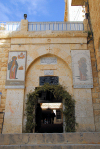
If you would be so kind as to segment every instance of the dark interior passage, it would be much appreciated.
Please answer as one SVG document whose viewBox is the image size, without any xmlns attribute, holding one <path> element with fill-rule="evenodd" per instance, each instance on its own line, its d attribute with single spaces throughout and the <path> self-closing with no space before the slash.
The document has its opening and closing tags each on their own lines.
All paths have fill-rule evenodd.
<svg viewBox="0 0 100 149">
<path fill-rule="evenodd" d="M 62 115 L 61 110 L 59 108 L 57 109 L 56 110 L 57 104 L 54 111 L 54 107 L 52 108 L 48 108 L 44 109 L 43 105 L 42 107 L 43 103 L 42 103 L 39 105 L 38 103 L 39 107 L 37 105 L 36 114 L 36 123 L 35 132 L 40 133 L 61 133 L 63 132 L 63 128 Z M 49 104 L 51 105 L 55 104 L 53 103 L 54 104 Z"/>
</svg>

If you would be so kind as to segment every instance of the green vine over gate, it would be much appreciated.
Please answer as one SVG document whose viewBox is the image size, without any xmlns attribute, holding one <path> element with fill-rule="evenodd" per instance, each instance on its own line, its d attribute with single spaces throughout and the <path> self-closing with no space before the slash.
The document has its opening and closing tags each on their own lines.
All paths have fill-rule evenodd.
<svg viewBox="0 0 100 149">
<path fill-rule="evenodd" d="M 75 117 L 75 100 L 72 99 L 72 97 L 66 90 L 62 85 L 51 85 L 47 83 L 43 85 L 44 86 L 39 87 L 32 92 L 28 94 L 27 95 L 28 99 L 26 105 L 26 114 L 27 118 L 26 127 L 26 132 L 28 133 L 32 133 L 34 128 L 35 128 L 35 122 L 32 121 L 35 119 L 35 107 L 37 103 L 37 101 L 39 97 L 39 93 L 48 91 L 52 93 L 53 93 L 54 97 L 57 101 L 61 101 L 62 100 L 65 107 L 66 108 L 62 111 L 65 118 L 65 131 L 68 132 L 75 132 L 75 126 L 77 125 Z"/>
</svg>

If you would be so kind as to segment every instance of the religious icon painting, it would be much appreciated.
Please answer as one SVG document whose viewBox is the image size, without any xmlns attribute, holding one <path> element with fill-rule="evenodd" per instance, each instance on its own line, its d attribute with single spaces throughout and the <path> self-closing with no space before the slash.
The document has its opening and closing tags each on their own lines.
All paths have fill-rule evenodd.
<svg viewBox="0 0 100 149">
<path fill-rule="evenodd" d="M 9 54 L 8 61 L 7 72 L 6 83 L 5 88 L 24 88 L 25 84 L 25 74 L 26 58 L 26 52 L 24 51 L 16 52 L 18 51 L 14 52 L 16 51 L 10 51 Z"/>
<path fill-rule="evenodd" d="M 93 88 L 93 83 L 92 70 L 91 66 L 90 51 L 88 50 L 71 50 L 72 62 L 73 79 L 73 84 L 74 88 Z"/>
</svg>

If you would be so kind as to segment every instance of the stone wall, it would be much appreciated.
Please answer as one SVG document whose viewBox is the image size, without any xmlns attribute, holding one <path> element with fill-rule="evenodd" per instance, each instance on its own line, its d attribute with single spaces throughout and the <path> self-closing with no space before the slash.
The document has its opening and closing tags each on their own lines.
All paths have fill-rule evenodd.
<svg viewBox="0 0 100 149">
<path fill-rule="evenodd" d="M 96 131 L 100 131 L 100 92 L 99 94 L 100 90 L 100 2 L 99 0 L 93 1 L 95 0 L 88 0 L 89 4 L 89 8 L 90 18 L 91 25 L 93 33 L 93 39 L 94 41 L 88 45 L 88 49 L 90 49 L 91 53 L 91 59 L 93 71 L 94 83 L 94 88 L 92 89 L 93 105 L 94 109 L 95 123 Z M 85 4 L 84 0 L 72 0 L 72 4 L 74 7 L 74 5 L 78 6 L 79 5 L 81 6 Z M 93 45 L 94 43 L 94 47 Z"/>
<path fill-rule="evenodd" d="M 6 98 L 7 90 L 5 88 L 6 74 L 8 59 L 8 52 L 9 52 L 11 48 L 10 49 L 11 45 L 10 46 L 11 42 L 11 39 L 9 38 L 4 39 L 6 38 L 2 38 L 1 34 L 0 37 L 1 35 L 0 42 L 0 91 L 2 94 L 1 99 L 0 112 L 6 111 L 5 110 L 5 106 Z M 1 113 L 0 114 L 0 133 L 1 131 L 3 119 L 3 115 L 5 114 Z"/>
<path fill-rule="evenodd" d="M 27 26 L 28 21 L 26 20 L 22 20 L 21 23 L 21 31 L 9 32 L 2 31 L 0 34 L 1 44 L 0 42 L 1 50 L 1 70 L 0 76 L 1 80 L 1 85 L 2 99 L 1 98 L 2 103 L 0 107 L 0 110 L 5 110 L 5 117 L 3 133 L 22 133 L 22 124 L 24 127 L 25 117 L 24 118 L 25 110 L 25 105 L 26 95 L 29 91 L 34 90 L 35 87 L 39 86 L 39 76 L 44 76 L 44 70 L 53 70 L 54 72 L 54 76 L 59 76 L 59 80 L 60 84 L 65 85 L 70 94 L 74 97 L 77 102 L 76 103 L 76 119 L 79 124 L 79 129 L 78 127 L 77 131 L 95 131 L 94 122 L 94 118 L 93 113 L 94 111 L 95 119 L 95 126 L 99 124 L 98 122 L 98 118 L 100 119 L 98 115 L 98 109 L 99 104 L 94 103 L 94 101 L 99 101 L 99 97 L 98 74 L 95 65 L 96 60 L 95 57 L 93 49 L 92 44 L 87 45 L 87 34 L 86 32 L 78 31 L 69 31 L 71 32 L 65 31 L 52 31 L 32 32 L 28 32 L 27 30 L 28 24 Z M 87 50 L 88 48 L 91 52 L 91 57 L 93 70 L 94 82 L 94 87 L 91 91 L 91 89 L 73 89 L 72 70 L 71 50 Z M 27 51 L 26 72 L 25 89 L 5 89 L 6 72 L 7 68 L 8 52 L 10 51 Z M 40 65 L 40 61 L 41 57 L 57 57 L 57 64 L 53 65 Z M 96 127 L 96 131 L 99 131 L 98 127 Z M 18 105 L 19 110 L 15 109 Z M 85 114 L 87 110 L 88 114 L 86 116 Z M 4 109 L 1 109 L 3 105 Z M 82 91 L 82 95 L 78 94 L 81 93 Z M 14 99 L 14 95 L 16 96 Z M 91 93 L 92 90 L 92 95 Z M 23 106 L 24 103 L 24 108 Z M 81 100 L 80 99 L 81 96 Z M 6 100 L 6 104 L 5 103 Z"/>
<path fill-rule="evenodd" d="M 99 73 L 97 69 L 97 63 L 96 56 L 94 50 L 93 41 L 91 41 L 88 45 L 88 49 L 90 50 L 91 56 L 91 60 L 93 75 L 93 83 L 94 81 L 93 85 L 92 94 L 93 107 L 94 115 L 95 127 L 95 131 L 100 131 L 100 89 L 99 76 L 98 78 L 99 74 Z"/>
<path fill-rule="evenodd" d="M 89 7 L 91 22 L 92 28 L 94 36 L 94 42 L 95 50 L 96 54 L 97 64 L 98 71 L 100 71 L 100 54 L 99 47 L 100 33 L 100 1 L 99 0 L 93 1 L 95 0 L 89 0 Z"/>
</svg>

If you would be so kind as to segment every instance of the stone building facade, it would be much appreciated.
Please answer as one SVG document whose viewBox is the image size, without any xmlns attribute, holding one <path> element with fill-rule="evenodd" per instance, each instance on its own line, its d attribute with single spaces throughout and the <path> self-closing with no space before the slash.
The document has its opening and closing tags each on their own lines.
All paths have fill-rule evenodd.
<svg viewBox="0 0 100 149">
<path fill-rule="evenodd" d="M 99 94 L 100 90 L 100 9 L 99 11 L 100 7 L 100 3 L 99 0 L 93 1 L 95 0 L 84 0 L 86 1 L 80 0 L 72 0 L 72 5 L 75 6 L 85 6 L 86 12 L 87 13 L 89 14 L 89 19 L 87 19 L 87 22 L 90 22 L 91 28 L 93 33 L 93 37 L 92 41 L 94 42 L 94 46 L 93 48 L 95 53 L 96 63 L 95 62 L 97 72 L 96 77 L 97 75 L 97 81 L 95 82 L 97 87 L 95 88 L 98 88 L 98 95 L 94 97 L 93 95 L 93 101 L 94 113 L 96 126 L 96 130 L 100 131 L 100 92 Z M 96 95 L 96 90 L 92 91 L 95 93 L 92 93 Z M 87 8 L 88 7 L 90 8 Z"/>
<path fill-rule="evenodd" d="M 28 31 L 28 20 L 21 20 L 21 29 L 18 31 L 0 31 L 0 92 L 2 93 L 1 98 L 0 112 L 5 112 L 3 127 L 3 133 L 22 133 L 24 128 L 26 119 L 25 116 L 25 103 L 27 99 L 27 94 L 39 86 L 39 78 L 42 76 L 50 76 L 49 74 L 45 75 L 45 71 L 49 70 L 53 72 L 51 76 L 55 76 L 59 77 L 59 83 L 66 87 L 67 91 L 72 95 L 76 102 L 75 105 L 75 111 L 76 121 L 79 125 L 76 130 L 80 132 L 88 131 L 86 132 L 100 131 L 100 94 L 99 65 L 96 68 L 96 64 L 98 64 L 97 57 L 97 52 L 94 51 L 93 41 L 91 40 L 88 45 L 87 42 L 88 33 L 87 26 L 87 20 L 84 20 L 84 30 L 80 31 L 79 30 L 73 31 L 54 31 L 50 30 L 42 31 Z M 6 84 L 7 79 L 7 75 L 9 59 L 9 52 L 22 52 L 22 53 L 26 52 L 25 69 L 24 85 L 20 87 L 16 87 L 17 85 L 10 87 Z M 88 82 L 86 78 L 87 73 L 82 73 L 81 69 L 78 69 L 80 62 L 84 59 L 86 63 L 85 56 L 88 50 L 90 53 L 90 58 L 89 55 L 86 56 L 89 59 L 88 64 L 92 63 L 91 65 L 85 66 L 85 72 L 89 71 L 91 66 L 92 65 L 92 75 L 90 72 L 88 77 L 93 78 L 93 83 L 92 81 Z M 55 58 L 58 60 L 54 64 L 50 63 L 42 64 L 41 61 L 42 58 L 50 59 Z M 0 114 L 0 128 L 2 128 L 3 114 Z M 80 78 L 76 79 L 74 73 L 78 74 L 76 73 L 80 70 Z M 77 55 L 81 56 L 76 65 Z M 73 56 L 74 51 L 76 54 L 76 60 L 75 55 Z M 85 85 L 84 80 L 86 83 Z M 82 82 L 83 84 L 79 83 Z M 99 40 L 98 43 L 99 45 Z"/>
</svg>

